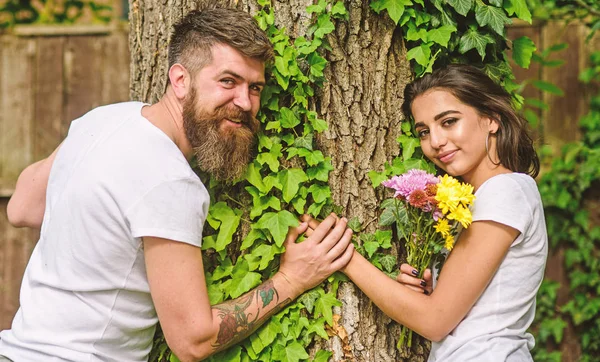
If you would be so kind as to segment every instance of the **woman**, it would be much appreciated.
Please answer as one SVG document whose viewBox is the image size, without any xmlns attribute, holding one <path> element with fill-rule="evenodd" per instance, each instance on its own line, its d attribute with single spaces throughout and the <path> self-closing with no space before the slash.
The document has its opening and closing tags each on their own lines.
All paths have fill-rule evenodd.
<svg viewBox="0 0 600 362">
<path fill-rule="evenodd" d="M 539 170 L 539 162 L 527 130 L 527 122 L 513 110 L 510 95 L 477 68 L 465 65 L 451 65 L 415 81 L 405 88 L 403 110 L 407 118 L 413 121 L 423 151 L 427 158 L 447 173 L 473 185 L 476 197 L 473 207 L 473 224 L 461 233 L 446 261 L 433 290 L 428 280 L 415 279 L 416 271 L 408 265 L 403 265 L 397 282 L 389 278 L 356 252 L 344 272 L 375 304 L 393 319 L 433 341 L 429 361 L 533 361 L 529 351 L 534 346 L 534 338 L 526 332 L 534 317 L 536 294 L 543 278 L 547 252 L 547 237 L 542 204 L 534 178 Z M 305 219 L 313 228 L 315 221 Z"/>
</svg>

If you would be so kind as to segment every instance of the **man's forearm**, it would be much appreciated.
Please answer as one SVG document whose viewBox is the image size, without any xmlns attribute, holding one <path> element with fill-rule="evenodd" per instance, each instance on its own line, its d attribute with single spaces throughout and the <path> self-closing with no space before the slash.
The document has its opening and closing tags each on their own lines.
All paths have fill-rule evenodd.
<svg viewBox="0 0 600 362">
<path fill-rule="evenodd" d="M 7 206 L 7 213 L 9 221 L 14 227 L 29 227 L 35 229 L 39 229 L 42 223 L 45 210 L 46 192 L 50 171 L 60 145 L 58 146 L 48 158 L 44 159 L 32 164 L 23 170 L 19 177 L 13 194 Z"/>
<path fill-rule="evenodd" d="M 213 353 L 224 349 L 243 340 L 258 329 L 265 321 L 288 305 L 291 301 L 297 297 L 297 293 L 291 290 L 288 283 L 283 275 L 278 273 L 271 279 L 270 279 L 251 291 L 236 299 L 227 301 L 212 307 L 215 319 L 219 324 L 218 334 L 216 340 L 212 345 L 214 349 Z"/>
</svg>

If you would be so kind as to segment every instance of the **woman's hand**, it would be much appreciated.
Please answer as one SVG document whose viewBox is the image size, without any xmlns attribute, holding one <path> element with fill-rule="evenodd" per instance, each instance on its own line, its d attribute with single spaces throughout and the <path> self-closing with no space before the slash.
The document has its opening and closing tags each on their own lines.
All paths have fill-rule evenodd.
<svg viewBox="0 0 600 362">
<path fill-rule="evenodd" d="M 417 270 L 408 264 L 405 263 L 400 266 L 400 272 L 396 278 L 398 282 L 412 290 L 423 293 L 427 295 L 431 294 L 433 290 L 432 279 L 432 274 L 430 269 L 426 269 L 422 279 L 418 277 L 418 270 Z"/>
</svg>

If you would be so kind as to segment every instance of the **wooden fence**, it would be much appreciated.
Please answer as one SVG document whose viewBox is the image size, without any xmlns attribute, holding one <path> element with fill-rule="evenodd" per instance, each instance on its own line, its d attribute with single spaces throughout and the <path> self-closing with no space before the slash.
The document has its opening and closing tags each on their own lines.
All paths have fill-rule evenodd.
<svg viewBox="0 0 600 362">
<path fill-rule="evenodd" d="M 24 269 L 38 236 L 35 232 L 13 228 L 7 223 L 6 205 L 18 175 L 25 166 L 48 155 L 65 135 L 70 121 L 96 106 L 128 99 L 129 58 L 126 32 L 102 27 L 58 29 L 54 28 L 42 29 L 18 28 L 15 35 L 0 35 L 0 281 L 0 329 L 9 328 L 18 304 L 18 294 Z M 524 25 L 517 24 L 508 30 L 510 40 L 525 35 L 533 39 L 539 50 L 564 41 L 568 45 L 568 49 L 555 55 L 556 59 L 566 59 L 566 64 L 559 68 L 541 67 L 534 62 L 529 70 L 514 68 L 518 80 L 539 79 L 554 83 L 565 91 L 564 98 L 543 93 L 530 86 L 526 89 L 525 96 L 540 98 L 549 105 L 549 110 L 543 112 L 540 135 L 544 143 L 558 148 L 563 143 L 579 139 L 577 120 L 588 111 L 587 106 L 592 89 L 578 82 L 578 74 L 587 65 L 590 52 L 600 50 L 600 36 L 587 43 L 585 28 L 579 25 L 545 24 Z M 547 269 L 548 276 L 563 283 L 562 297 L 568 294 L 562 251 L 550 256 Z M 565 361 L 576 361 L 577 341 L 567 341 L 562 348 Z"/>
<path fill-rule="evenodd" d="M 94 107 L 104 104 L 129 100 L 129 58 L 127 32 L 106 26 L 77 27 L 17 27 L 12 35 L 0 35 L 0 330 L 8 328 L 19 305 L 18 296 L 22 276 L 30 254 L 38 238 L 37 233 L 23 229 L 15 229 L 7 223 L 6 206 L 20 171 L 28 165 L 49 155 L 65 136 L 70 122 Z"/>
</svg>

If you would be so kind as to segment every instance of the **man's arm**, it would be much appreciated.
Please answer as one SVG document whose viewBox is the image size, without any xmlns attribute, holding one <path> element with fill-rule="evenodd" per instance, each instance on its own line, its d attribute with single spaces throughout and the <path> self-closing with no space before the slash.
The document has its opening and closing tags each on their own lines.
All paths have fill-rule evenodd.
<svg viewBox="0 0 600 362">
<path fill-rule="evenodd" d="M 334 272 L 346 265 L 352 257 L 351 230 L 346 229 L 346 219 L 336 223 L 335 217 L 329 217 L 302 243 L 295 244 L 298 235 L 306 230 L 308 224 L 304 223 L 297 228 L 291 230 L 285 242 L 286 252 L 282 257 L 280 270 L 270 279 L 241 297 L 210 307 L 203 268 L 201 252 L 199 248 L 183 243 L 152 237 L 143 237 L 147 273 L 152 296 L 167 344 L 180 360 L 185 362 L 201 360 L 242 340 L 252 333 L 271 316 L 279 311 L 303 292 L 317 285 Z"/>
<path fill-rule="evenodd" d="M 20 174 L 16 184 L 15 190 L 9 201 L 7 208 L 8 222 L 15 227 L 28 227 L 40 230 L 45 210 L 46 196 L 46 192 L 50 171 L 60 145 L 53 152 L 49 157 L 34 163 L 25 168 Z"/>
</svg>

